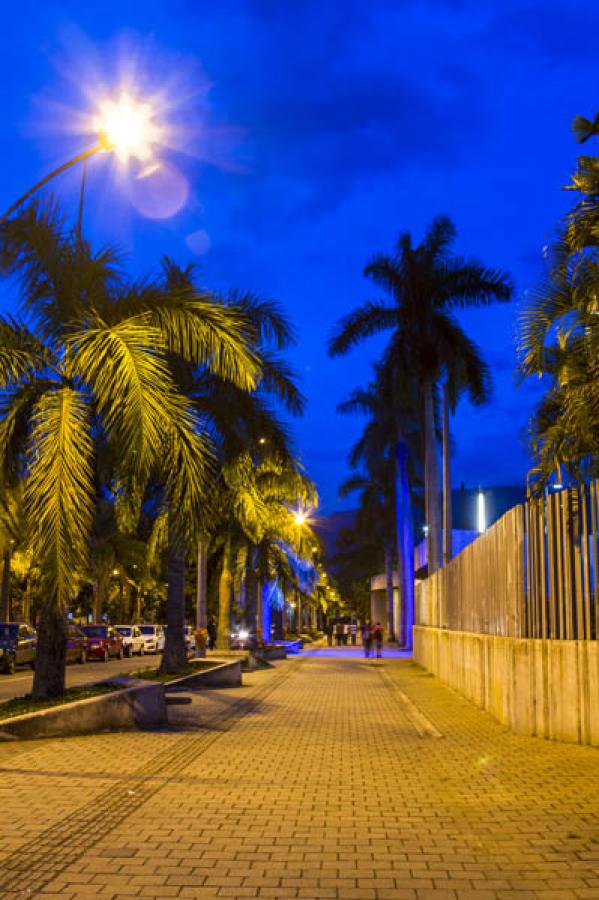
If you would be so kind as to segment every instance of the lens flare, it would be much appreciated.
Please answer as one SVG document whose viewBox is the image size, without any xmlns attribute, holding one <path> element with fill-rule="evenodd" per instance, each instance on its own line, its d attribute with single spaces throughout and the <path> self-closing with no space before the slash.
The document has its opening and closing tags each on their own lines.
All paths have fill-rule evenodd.
<svg viewBox="0 0 599 900">
<path fill-rule="evenodd" d="M 178 214 L 190 200 L 198 202 L 191 187 L 200 162 L 231 171 L 240 170 L 233 158 L 242 136 L 239 130 L 218 120 L 210 96 L 212 85 L 197 59 L 159 46 L 153 38 L 122 31 L 100 45 L 75 28 L 67 26 L 52 60 L 57 76 L 32 98 L 26 131 L 38 139 L 46 161 L 44 167 L 53 168 L 97 144 L 103 151 L 88 165 L 88 177 L 95 180 L 86 197 L 86 208 L 94 197 L 100 217 L 110 220 L 110 232 L 127 227 L 129 210 L 133 207 L 144 217 L 164 219 Z M 76 166 L 60 183 L 60 196 L 79 196 L 80 168 Z M 200 255 L 206 252 L 210 242 L 202 235 L 197 241 Z"/>
</svg>

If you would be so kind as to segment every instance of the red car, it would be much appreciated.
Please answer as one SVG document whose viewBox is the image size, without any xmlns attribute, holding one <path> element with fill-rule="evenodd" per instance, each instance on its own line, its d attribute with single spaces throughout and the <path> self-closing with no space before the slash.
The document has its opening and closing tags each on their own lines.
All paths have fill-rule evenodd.
<svg viewBox="0 0 599 900">
<path fill-rule="evenodd" d="M 101 624 L 91 624 L 80 626 L 87 639 L 87 657 L 90 659 L 100 659 L 106 661 L 111 657 L 122 659 L 124 655 L 123 642 L 121 637 L 113 626 Z"/>
<path fill-rule="evenodd" d="M 67 626 L 67 635 L 66 658 L 67 662 L 75 661 L 81 664 L 85 663 L 88 655 L 87 642 L 87 638 L 80 627 L 70 624 Z"/>
</svg>

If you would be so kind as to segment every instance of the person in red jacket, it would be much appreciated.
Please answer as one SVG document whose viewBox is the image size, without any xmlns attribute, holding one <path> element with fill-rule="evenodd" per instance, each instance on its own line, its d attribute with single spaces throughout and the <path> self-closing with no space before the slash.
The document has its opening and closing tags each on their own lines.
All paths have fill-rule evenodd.
<svg viewBox="0 0 599 900">
<path fill-rule="evenodd" d="M 372 627 L 371 632 L 372 638 L 376 645 L 376 657 L 381 659 L 382 655 L 383 639 L 384 631 L 379 621 Z"/>
</svg>

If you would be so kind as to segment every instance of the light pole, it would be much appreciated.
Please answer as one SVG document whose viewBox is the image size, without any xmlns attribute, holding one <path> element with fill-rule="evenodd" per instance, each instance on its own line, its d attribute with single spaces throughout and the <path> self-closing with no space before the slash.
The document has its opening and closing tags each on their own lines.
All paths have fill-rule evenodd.
<svg viewBox="0 0 599 900">
<path fill-rule="evenodd" d="M 114 152 L 123 162 L 133 157 L 145 161 L 151 156 L 153 144 L 158 142 L 162 133 L 154 118 L 153 108 L 147 102 L 139 101 L 126 92 L 121 92 L 117 100 L 107 99 L 101 104 L 96 118 L 97 144 L 79 153 L 52 171 L 36 183 L 15 201 L 0 218 L 0 225 L 7 221 L 13 213 L 38 191 L 55 178 L 79 163 L 83 163 L 85 169 L 88 160 L 100 152 Z M 79 224 L 81 220 L 81 208 L 83 193 L 80 195 Z"/>
</svg>

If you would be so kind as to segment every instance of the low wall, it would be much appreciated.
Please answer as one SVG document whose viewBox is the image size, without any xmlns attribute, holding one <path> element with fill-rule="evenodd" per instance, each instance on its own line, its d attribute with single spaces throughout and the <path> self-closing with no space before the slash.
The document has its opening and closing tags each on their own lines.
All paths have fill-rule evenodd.
<svg viewBox="0 0 599 900">
<path fill-rule="evenodd" d="M 198 667 L 198 671 L 174 680 L 165 686 L 168 691 L 182 689 L 197 690 L 205 688 L 219 688 L 238 687 L 242 685 L 241 660 L 237 659 L 231 660 L 222 660 L 211 659 L 209 668 Z"/>
<path fill-rule="evenodd" d="M 143 728 L 155 728 L 164 726 L 167 722 L 163 685 L 135 680 L 132 686 L 70 703 L 0 720 L 0 732 L 4 737 L 25 738 L 59 737 Z M 133 679 L 114 679 L 131 683 Z"/>
<path fill-rule="evenodd" d="M 454 631 L 422 626 L 414 626 L 414 660 L 517 733 L 599 746 L 599 642 L 522 639 Z"/>
</svg>

